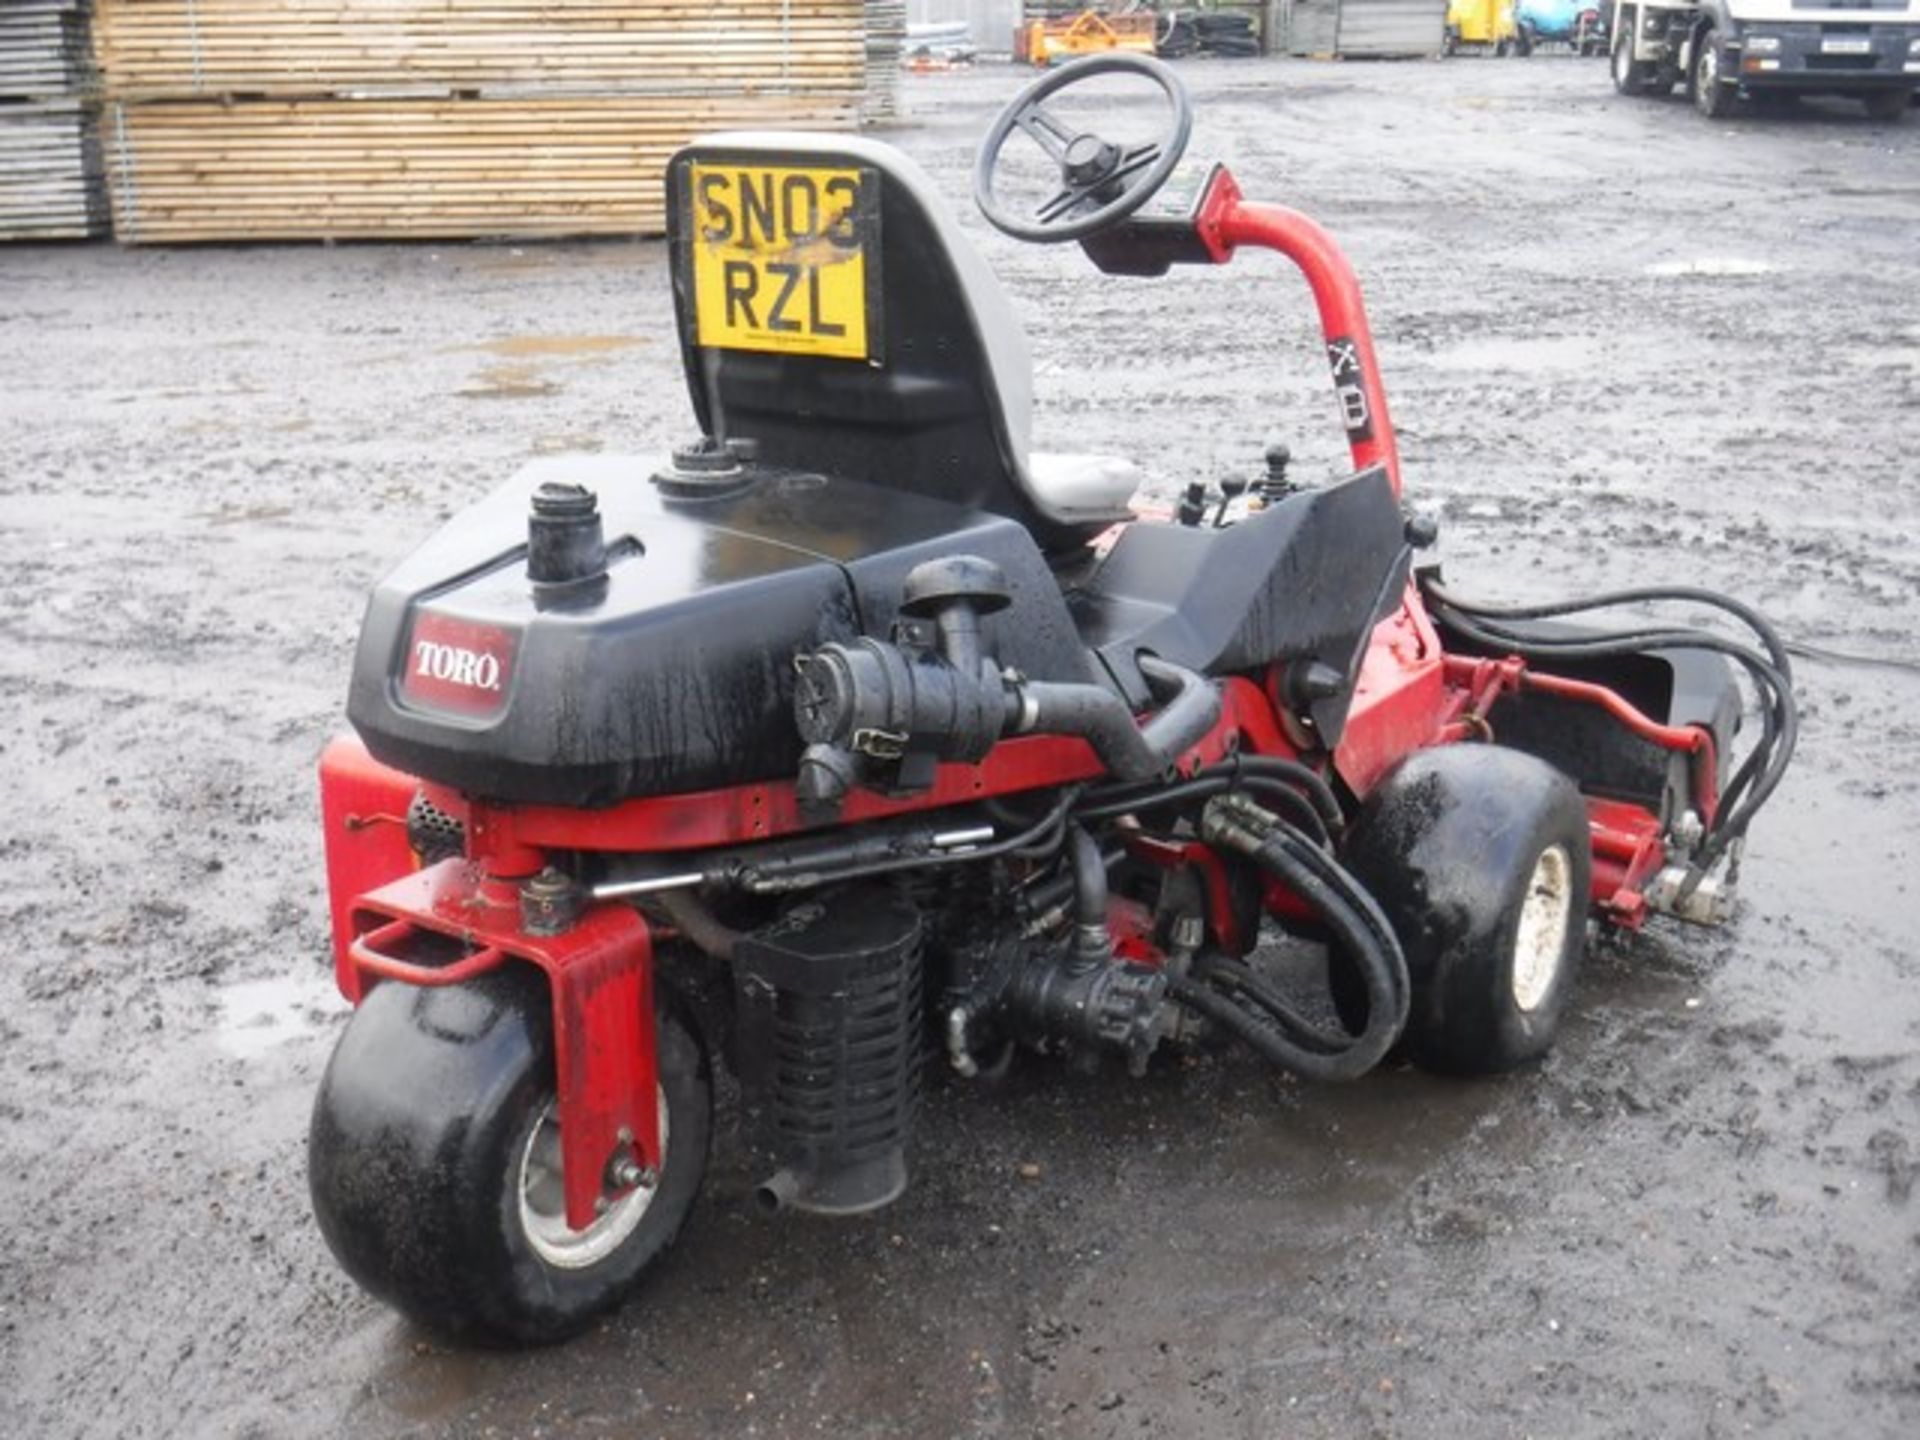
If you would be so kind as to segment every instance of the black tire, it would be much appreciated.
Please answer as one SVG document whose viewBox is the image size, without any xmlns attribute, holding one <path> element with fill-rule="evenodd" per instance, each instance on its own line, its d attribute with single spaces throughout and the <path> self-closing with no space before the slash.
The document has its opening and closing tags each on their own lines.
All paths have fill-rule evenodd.
<svg viewBox="0 0 1920 1440">
<path fill-rule="evenodd" d="M 1520 58 L 1530 57 L 1536 42 L 1536 37 L 1531 25 L 1523 24 L 1517 27 L 1513 43 L 1515 55 Z"/>
<path fill-rule="evenodd" d="M 1862 106 L 1870 119 L 1881 122 L 1897 122 L 1903 119 L 1911 106 L 1916 92 L 1903 89 L 1873 91 L 1862 97 Z"/>
<path fill-rule="evenodd" d="M 1716 120 L 1727 118 L 1734 110 L 1738 96 L 1738 85 L 1727 83 L 1721 76 L 1721 56 L 1717 30 L 1709 25 L 1696 39 L 1688 79 L 1688 94 L 1695 108 L 1706 118 Z"/>
<path fill-rule="evenodd" d="M 1610 65 L 1612 81 L 1617 93 L 1627 96 L 1643 96 L 1652 89 L 1654 67 L 1647 62 L 1632 59 L 1632 36 L 1624 33 L 1615 38 Z"/>
<path fill-rule="evenodd" d="M 1402 763 L 1369 797 L 1347 848 L 1345 862 L 1378 899 L 1402 944 L 1411 980 L 1411 1007 L 1402 1042 L 1406 1053 L 1425 1069 L 1457 1075 L 1494 1075 L 1539 1059 L 1550 1047 L 1565 1013 L 1584 946 L 1592 847 L 1585 806 L 1575 786 L 1555 768 L 1530 755 L 1494 745 L 1452 745 L 1419 752 Z"/>
<path fill-rule="evenodd" d="M 537 1166 L 534 1139 L 554 1096 L 550 1003 L 546 976 L 530 969 L 509 967 L 465 986 L 428 989 L 383 982 L 366 997 L 335 1048 L 315 1104 L 309 1143 L 309 1180 L 316 1217 L 337 1259 L 362 1286 L 422 1325 L 456 1338 L 494 1344 L 549 1343 L 569 1336 L 621 1301 L 676 1236 L 704 1178 L 711 1127 L 711 1085 L 706 1057 L 695 1035 L 662 998 L 658 1024 L 661 1093 L 667 1142 L 661 1177 L 652 1191 L 633 1191 L 588 1232 L 566 1232 L 563 1220 L 542 1219 L 556 1209 L 557 1171 Z"/>
<path fill-rule="evenodd" d="M 1457 27 L 1449 25 L 1444 28 L 1443 36 L 1442 55 L 1446 57 L 1452 57 L 1458 53 L 1460 42 L 1460 34 Z"/>
</svg>

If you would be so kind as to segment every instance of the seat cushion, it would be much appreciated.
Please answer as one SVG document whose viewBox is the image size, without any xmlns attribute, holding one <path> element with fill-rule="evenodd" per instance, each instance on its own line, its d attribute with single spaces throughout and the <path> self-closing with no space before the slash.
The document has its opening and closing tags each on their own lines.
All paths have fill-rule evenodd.
<svg viewBox="0 0 1920 1440">
<path fill-rule="evenodd" d="M 1120 457 L 1088 454 L 1033 453 L 1027 458 L 1027 484 L 1040 508 L 1051 516 L 1066 522 L 1119 520 L 1128 516 L 1128 505 L 1143 480 L 1142 470 L 1133 462 Z"/>
</svg>

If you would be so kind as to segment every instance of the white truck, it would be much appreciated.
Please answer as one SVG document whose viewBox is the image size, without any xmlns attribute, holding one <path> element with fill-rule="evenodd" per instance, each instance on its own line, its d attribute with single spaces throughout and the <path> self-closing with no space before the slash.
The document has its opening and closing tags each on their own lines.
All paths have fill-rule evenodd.
<svg viewBox="0 0 1920 1440">
<path fill-rule="evenodd" d="M 1683 80 L 1697 109 L 1713 120 L 1729 115 L 1743 92 L 1831 93 L 1857 97 L 1875 120 L 1895 121 L 1906 113 L 1920 84 L 1920 0 L 1617 0 L 1612 21 L 1612 78 L 1616 90 L 1625 95 L 1665 94 Z"/>
</svg>

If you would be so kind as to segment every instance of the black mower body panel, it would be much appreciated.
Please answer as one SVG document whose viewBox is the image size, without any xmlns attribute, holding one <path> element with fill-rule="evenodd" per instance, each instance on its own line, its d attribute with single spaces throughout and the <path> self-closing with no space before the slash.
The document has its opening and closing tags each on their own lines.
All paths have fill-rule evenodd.
<svg viewBox="0 0 1920 1440">
<path fill-rule="evenodd" d="M 667 457 L 571 457 L 535 464 L 448 524 L 383 580 L 373 594 L 360 637 L 348 707 L 350 720 L 375 758 L 427 780 L 495 800 L 576 807 L 793 776 L 801 747 L 792 717 L 794 658 L 825 643 L 890 631 L 906 571 L 926 559 L 966 552 L 992 560 L 1006 575 L 1013 605 L 986 623 L 986 638 L 1002 661 L 1036 678 L 1083 683 L 1096 677 L 1051 571 L 1027 530 L 1008 518 L 853 481 L 755 466 L 751 482 L 713 498 L 677 498 L 653 482 Z M 605 581 L 558 595 L 541 592 L 527 576 L 528 512 L 532 493 L 545 482 L 582 483 L 597 494 L 609 559 Z M 422 674 L 422 662 L 439 662 L 440 675 Z"/>
<path fill-rule="evenodd" d="M 1328 744 L 1337 740 L 1362 655 L 1375 623 L 1397 604 L 1407 577 L 1409 555 L 1403 517 L 1384 469 L 1372 469 L 1337 484 L 1295 494 L 1226 527 L 1137 524 L 1124 531 L 1105 558 L 1070 599 L 1080 629 L 1130 700 L 1143 705 L 1148 693 L 1135 663 L 1142 652 L 1209 675 L 1256 670 L 1276 661 L 1318 661 L 1344 680 L 1331 706 L 1314 706 L 1315 720 Z"/>
</svg>

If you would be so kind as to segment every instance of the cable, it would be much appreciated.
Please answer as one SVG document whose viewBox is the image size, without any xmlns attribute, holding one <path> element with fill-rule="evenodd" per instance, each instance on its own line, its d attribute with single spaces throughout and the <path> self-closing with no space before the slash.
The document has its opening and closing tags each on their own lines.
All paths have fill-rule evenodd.
<svg viewBox="0 0 1920 1440">
<path fill-rule="evenodd" d="M 1733 614 L 1758 634 L 1780 672 L 1791 680 L 1791 668 L 1787 648 L 1770 622 L 1759 612 L 1738 599 L 1699 587 L 1685 586 L 1636 587 L 1578 599 L 1519 606 L 1493 606 L 1465 600 L 1453 594 L 1435 574 L 1422 576 L 1423 591 L 1438 603 L 1491 620 L 1522 620 L 1552 618 L 1623 605 L 1669 602 L 1697 603 Z"/>
<path fill-rule="evenodd" d="M 1489 649 L 1550 662 L 1605 659 L 1675 648 L 1705 649 L 1731 658 L 1746 671 L 1756 693 L 1763 734 L 1721 787 L 1718 815 L 1694 861 L 1682 894 L 1690 892 L 1746 830 L 1779 785 L 1798 741 L 1798 723 L 1788 646 L 1765 617 L 1739 600 L 1696 587 L 1639 587 L 1582 599 L 1526 606 L 1494 607 L 1464 600 L 1447 590 L 1436 574 L 1421 576 L 1422 589 L 1435 606 L 1436 616 L 1466 638 Z M 1536 620 L 1625 605 L 1666 602 L 1699 604 L 1731 614 L 1758 636 L 1767 655 L 1708 631 L 1679 627 L 1654 627 L 1589 636 L 1542 636 L 1518 632 L 1499 622 Z"/>
<path fill-rule="evenodd" d="M 1326 779 L 1306 764 L 1281 757 L 1237 755 L 1231 759 L 1202 769 L 1184 781 L 1106 787 L 1092 792 L 1076 813 L 1083 819 L 1103 819 L 1210 796 L 1230 789 L 1245 788 L 1269 797 L 1293 812 L 1305 829 L 1324 843 L 1331 844 L 1331 835 L 1344 829 L 1345 817 L 1338 799 Z"/>
</svg>

